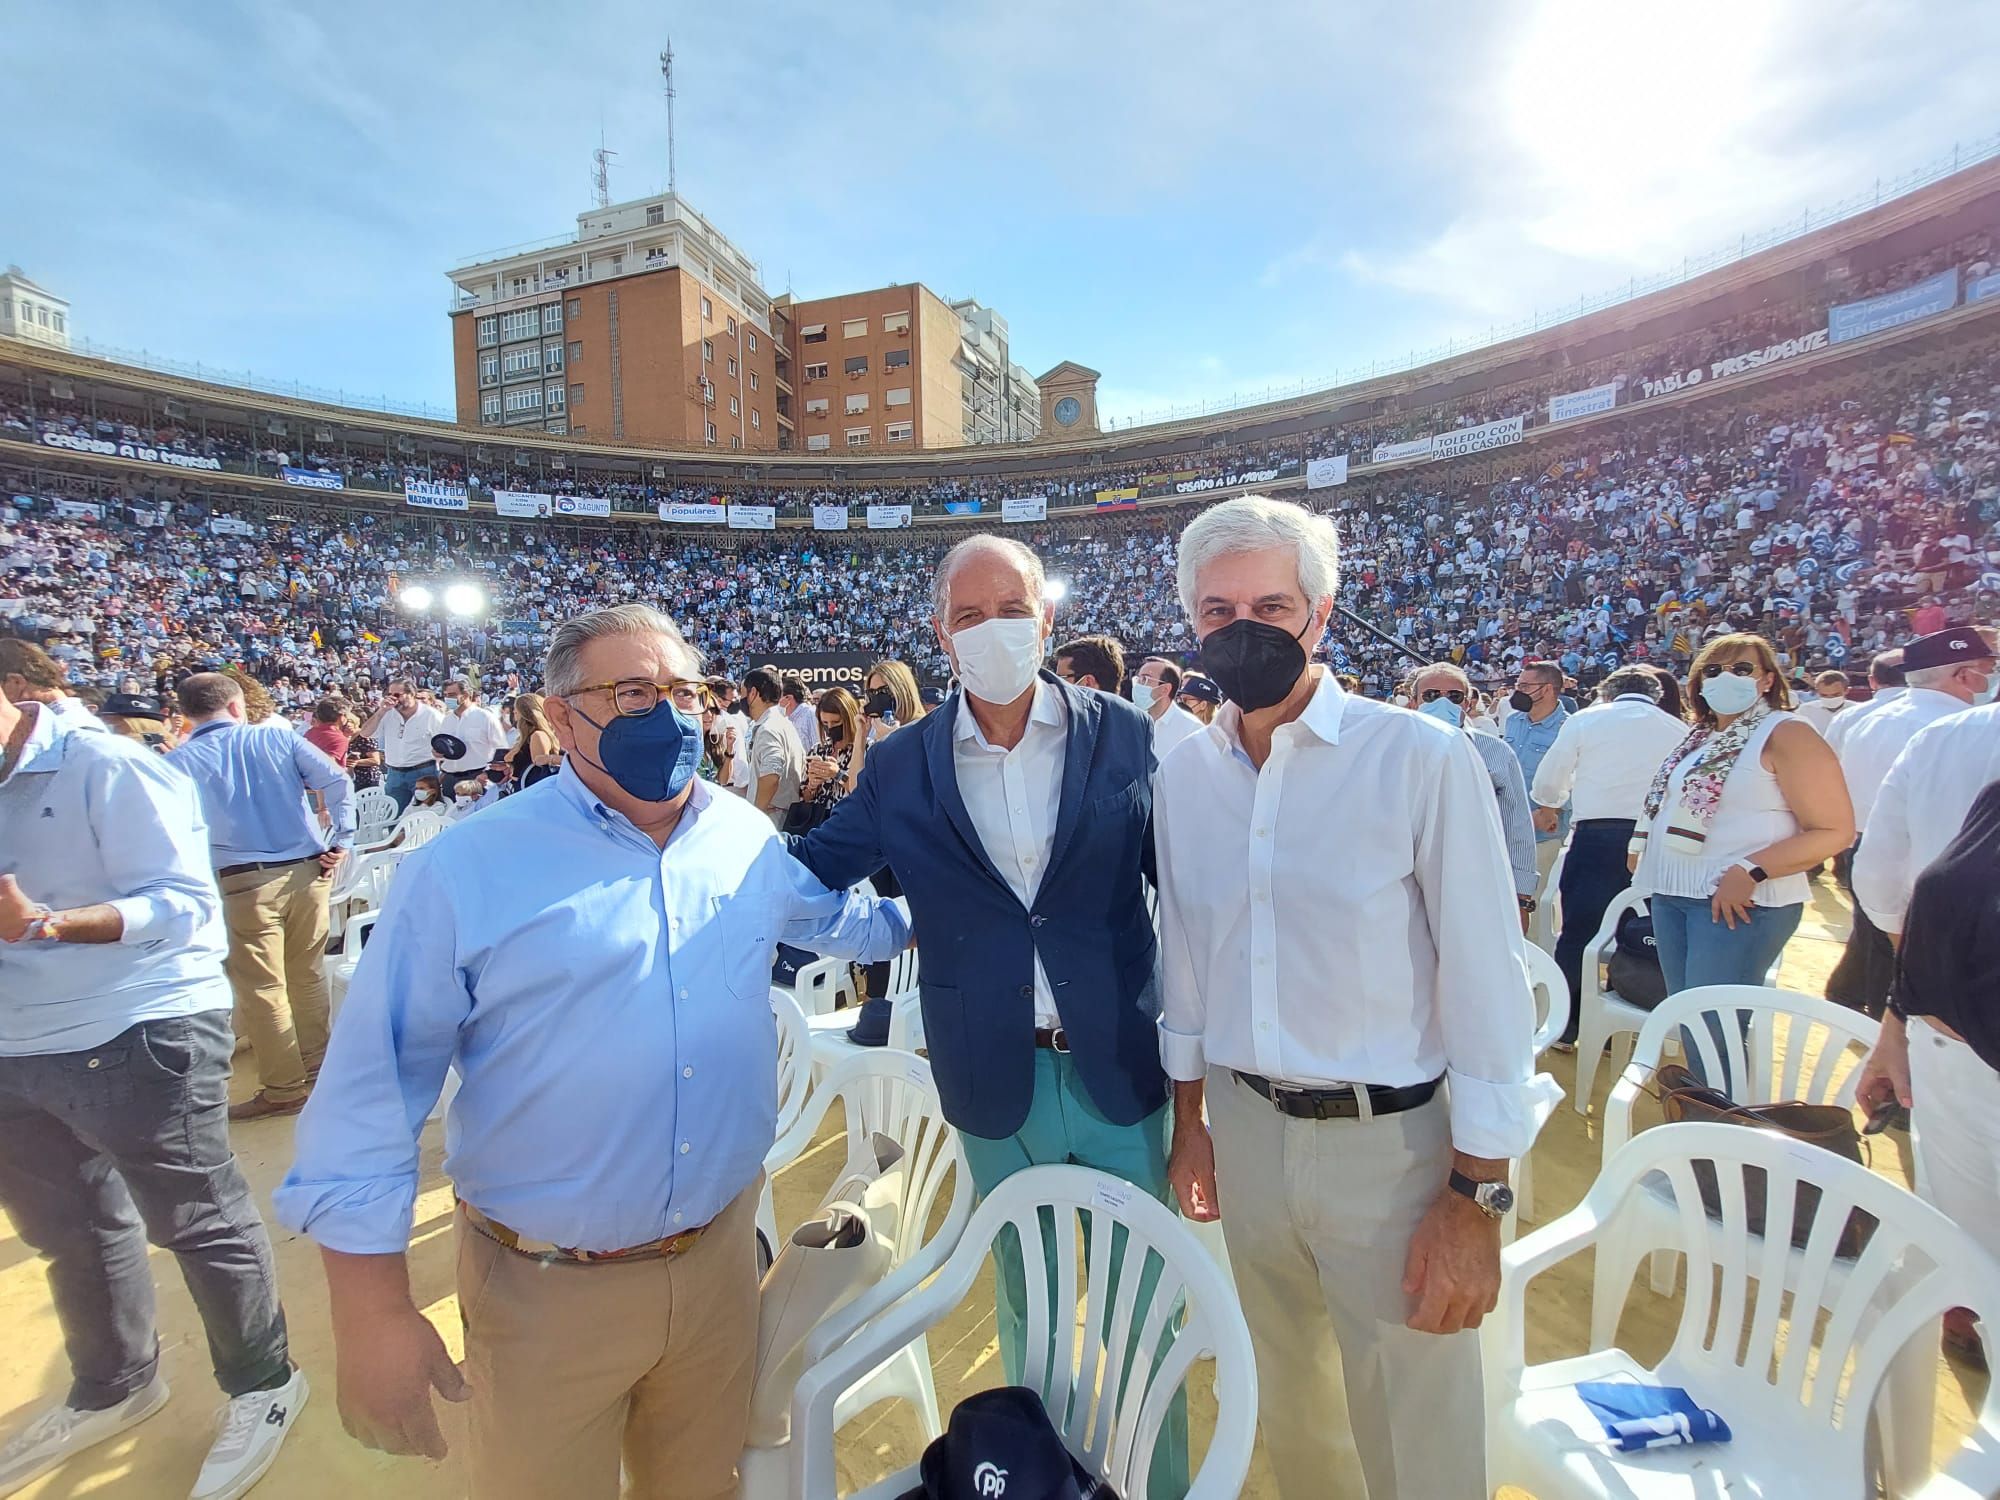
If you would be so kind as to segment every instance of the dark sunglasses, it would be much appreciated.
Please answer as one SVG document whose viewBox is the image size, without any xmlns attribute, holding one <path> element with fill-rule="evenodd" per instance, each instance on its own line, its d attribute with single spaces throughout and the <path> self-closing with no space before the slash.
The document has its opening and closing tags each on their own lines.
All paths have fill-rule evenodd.
<svg viewBox="0 0 2000 1500">
<path fill-rule="evenodd" d="M 1759 674 L 1761 670 L 1755 663 L 1739 661 L 1725 667 L 1722 663 L 1710 662 L 1703 667 L 1701 675 L 1706 679 L 1712 679 L 1720 676 L 1726 671 L 1733 675 L 1743 677 L 1751 677 Z"/>
<path fill-rule="evenodd" d="M 1442 697 L 1457 705 L 1464 705 L 1467 695 L 1463 690 L 1455 689 L 1444 690 L 1432 688 L 1423 690 L 1421 697 L 1422 703 L 1430 703 Z"/>
</svg>

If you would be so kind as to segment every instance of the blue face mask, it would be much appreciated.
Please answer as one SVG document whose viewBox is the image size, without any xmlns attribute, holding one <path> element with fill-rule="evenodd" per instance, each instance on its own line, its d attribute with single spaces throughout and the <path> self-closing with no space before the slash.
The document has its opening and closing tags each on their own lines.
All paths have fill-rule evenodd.
<svg viewBox="0 0 2000 1500">
<path fill-rule="evenodd" d="M 1437 719 L 1453 727 L 1462 727 L 1463 718 L 1461 706 L 1441 697 L 1421 706 L 1419 712 Z"/>
<path fill-rule="evenodd" d="M 695 775 L 703 742 L 699 724 L 664 698 L 645 715 L 617 716 L 602 725 L 571 705 L 572 712 L 601 732 L 596 764 L 627 794 L 645 802 L 670 802 L 686 788 Z"/>
</svg>

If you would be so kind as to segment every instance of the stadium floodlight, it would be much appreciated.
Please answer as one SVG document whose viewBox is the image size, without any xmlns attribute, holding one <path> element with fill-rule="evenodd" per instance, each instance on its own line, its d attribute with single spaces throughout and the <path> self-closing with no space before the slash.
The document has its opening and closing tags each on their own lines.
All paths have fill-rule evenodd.
<svg viewBox="0 0 2000 1500">
<path fill-rule="evenodd" d="M 427 612 L 431 608 L 434 597 L 431 589 L 421 583 L 402 588 L 398 595 L 398 603 L 402 607 L 417 613 Z"/>
<path fill-rule="evenodd" d="M 1049 578 L 1045 584 L 1045 597 L 1049 603 L 1059 605 L 1067 596 L 1070 586 L 1069 582 L 1062 578 Z"/>
<path fill-rule="evenodd" d="M 452 614 L 469 617 L 483 613 L 487 602 L 484 590 L 475 583 L 461 581 L 449 585 L 444 589 L 443 598 L 446 607 Z"/>
</svg>

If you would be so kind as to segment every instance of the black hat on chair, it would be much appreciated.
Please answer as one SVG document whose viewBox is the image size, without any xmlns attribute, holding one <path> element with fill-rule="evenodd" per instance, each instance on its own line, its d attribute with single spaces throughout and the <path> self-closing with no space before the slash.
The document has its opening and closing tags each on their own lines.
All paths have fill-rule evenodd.
<svg viewBox="0 0 2000 1500">
<path fill-rule="evenodd" d="M 1038 1393 L 1024 1387 L 1002 1387 L 969 1395 L 953 1411 L 947 1432 L 928 1446 L 920 1462 L 921 1486 L 906 1493 L 900 1500 L 1116 1500 L 1114 1492 L 1070 1453 L 1055 1430 Z"/>
<path fill-rule="evenodd" d="M 867 998 L 858 1009 L 856 1023 L 847 1033 L 848 1041 L 857 1046 L 882 1047 L 888 1044 L 893 1007 L 890 999 L 886 996 Z"/>
</svg>

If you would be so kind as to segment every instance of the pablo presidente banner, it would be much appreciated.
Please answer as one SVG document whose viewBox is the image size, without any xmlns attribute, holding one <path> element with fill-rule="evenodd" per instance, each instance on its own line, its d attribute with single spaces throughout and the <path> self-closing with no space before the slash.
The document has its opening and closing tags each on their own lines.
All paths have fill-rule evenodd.
<svg viewBox="0 0 2000 1500">
<path fill-rule="evenodd" d="M 1619 387 L 1616 382 L 1551 397 L 1548 403 L 1549 421 L 1558 422 L 1610 410 L 1614 407 Z"/>
<path fill-rule="evenodd" d="M 775 529 L 776 507 L 767 505 L 728 504 L 727 509 L 727 526 L 732 529 L 771 531 Z"/>
<path fill-rule="evenodd" d="M 914 508 L 910 505 L 888 505 L 872 504 L 867 507 L 866 529 L 898 529 L 912 526 Z"/>
<path fill-rule="evenodd" d="M 1432 437 L 1427 436 L 1402 442 L 1377 445 L 1372 452 L 1372 462 L 1379 464 L 1429 457 L 1432 451 Z"/>
<path fill-rule="evenodd" d="M 698 524 L 717 525 L 726 524 L 728 517 L 727 508 L 724 504 L 703 502 L 662 502 L 657 506 L 659 519 L 670 524 Z"/>
<path fill-rule="evenodd" d="M 844 531 L 849 529 L 849 511 L 845 505 L 819 504 L 813 507 L 813 529 L 817 531 Z"/>
<path fill-rule="evenodd" d="M 555 515 L 609 519 L 611 512 L 611 499 L 605 496 L 559 495 L 553 498 L 552 510 Z"/>
<path fill-rule="evenodd" d="M 1789 360 L 1827 348 L 1829 343 L 1828 330 L 1822 329 L 1774 344 L 1718 360 L 1705 367 L 1697 366 L 1685 371 L 1671 372 L 1654 380 L 1642 380 L 1640 384 L 1643 398 L 1650 399 L 1710 381 L 1730 378 L 1770 364 Z"/>
<path fill-rule="evenodd" d="M 1957 305 L 1959 296 L 1959 269 L 1954 267 L 1908 287 L 1859 301 L 1828 308 L 1828 341 L 1834 344 L 1880 332 L 1949 311 Z"/>
<path fill-rule="evenodd" d="M 1348 482 L 1349 455 L 1311 459 L 1305 466 L 1306 485 L 1309 490 L 1343 485 Z"/>
<path fill-rule="evenodd" d="M 1002 519 L 1004 523 L 1016 523 L 1040 521 L 1046 519 L 1046 495 L 1004 498 L 1002 506 Z"/>
<path fill-rule="evenodd" d="M 450 511 L 466 511 L 468 507 L 468 492 L 464 485 L 438 481 L 405 478 L 404 485 L 406 504 L 411 507 Z"/>
<path fill-rule="evenodd" d="M 1432 435 L 1431 456 L 1435 459 L 1446 459 L 1518 443 L 1523 440 L 1525 417 L 1518 416 Z"/>
<path fill-rule="evenodd" d="M 311 470 L 289 466 L 280 466 L 280 478 L 288 485 L 305 488 L 335 491 L 344 489 L 344 478 L 340 473 L 324 470 Z"/>
<path fill-rule="evenodd" d="M 52 426 L 44 426 L 40 433 L 40 442 L 50 447 L 79 453 L 114 457 L 192 470 L 219 471 L 222 465 L 218 459 L 181 453 L 148 445 L 77 436 Z"/>
<path fill-rule="evenodd" d="M 494 490 L 493 495 L 496 513 L 503 517 L 541 519 L 548 518 L 551 513 L 551 498 L 545 494 L 504 490 Z"/>
</svg>

